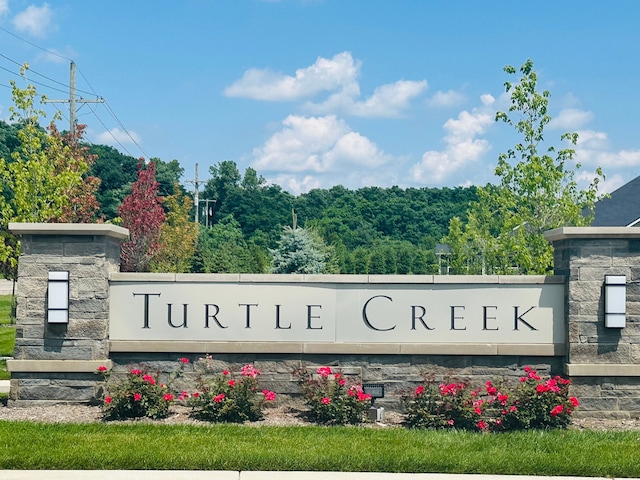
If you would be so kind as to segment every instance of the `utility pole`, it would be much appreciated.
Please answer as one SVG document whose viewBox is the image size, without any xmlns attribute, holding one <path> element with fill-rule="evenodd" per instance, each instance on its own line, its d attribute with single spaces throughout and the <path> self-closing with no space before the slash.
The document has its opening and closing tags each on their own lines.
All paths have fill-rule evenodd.
<svg viewBox="0 0 640 480">
<path fill-rule="evenodd" d="M 199 222 L 199 193 L 198 189 L 200 184 L 204 184 L 208 182 L 204 180 L 198 180 L 198 162 L 195 165 L 195 176 L 193 180 L 186 180 L 185 183 L 189 183 L 194 185 L 195 193 L 194 192 L 195 215 L 195 223 L 198 224 Z"/>
<path fill-rule="evenodd" d="M 72 60 L 70 63 L 70 88 L 69 99 L 55 100 L 45 100 L 45 103 L 70 103 L 70 127 L 69 131 L 71 135 L 71 139 L 75 137 L 77 121 L 77 110 L 76 103 L 104 103 L 104 99 L 100 97 L 95 100 L 88 100 L 81 98 L 76 100 L 75 87 L 75 64 Z"/>
</svg>

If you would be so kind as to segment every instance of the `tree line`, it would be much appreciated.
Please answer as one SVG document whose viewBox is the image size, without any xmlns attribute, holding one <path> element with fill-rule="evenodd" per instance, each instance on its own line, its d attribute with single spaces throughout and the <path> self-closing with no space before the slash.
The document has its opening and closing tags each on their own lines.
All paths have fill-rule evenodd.
<svg viewBox="0 0 640 480">
<path fill-rule="evenodd" d="M 464 274 L 551 273 L 551 246 L 543 239 L 543 231 L 564 225 L 588 225 L 599 181 L 604 178 L 599 168 L 587 189 L 579 189 L 574 179 L 573 148 L 578 137 L 574 132 L 562 135 L 560 149 L 550 143 L 542 153 L 544 128 L 551 118 L 548 114 L 549 91 L 538 92 L 533 62 L 529 60 L 519 69 L 504 67 L 508 75 L 522 74 L 518 81 L 504 83 L 512 101 L 508 112 L 497 112 L 495 120 L 513 127 L 524 140 L 499 156 L 496 168 L 497 184 L 480 187 L 430 188 L 368 187 L 352 190 L 339 185 L 328 189 L 316 189 L 296 196 L 269 182 L 250 166 L 241 172 L 234 161 L 223 161 L 208 167 L 209 178 L 200 194 L 199 223 L 194 223 L 193 195 L 180 183 L 185 173 L 178 160 L 136 159 L 109 146 L 89 144 L 83 140 L 83 126 L 79 126 L 74 136 L 57 130 L 53 121 L 45 129 L 39 125 L 45 114 L 37 108 L 37 93 L 32 85 L 20 90 L 12 81 L 13 106 L 9 123 L 0 120 L 0 176 L 3 192 L 0 202 L 0 259 L 5 276 L 13 277 L 20 243 L 7 231 L 8 222 L 112 222 L 129 228 L 132 238 L 123 245 L 122 270 L 221 273 L 258 273 L 433 274 L 442 272 Z M 438 250 L 441 256 L 436 256 L 436 244 L 447 244 Z"/>
</svg>

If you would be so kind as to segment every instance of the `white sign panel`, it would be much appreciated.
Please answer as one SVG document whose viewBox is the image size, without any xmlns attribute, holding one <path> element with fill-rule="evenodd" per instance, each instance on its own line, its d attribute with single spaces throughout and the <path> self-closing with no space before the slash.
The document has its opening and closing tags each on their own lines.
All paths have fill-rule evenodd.
<svg viewBox="0 0 640 480">
<path fill-rule="evenodd" d="M 466 285 L 424 284 L 234 283 L 164 282 L 113 282 L 110 289 L 110 340 L 274 342 L 399 343 L 446 343 L 547 344 L 564 342 L 564 287 L 560 284 L 470 284 Z"/>
</svg>

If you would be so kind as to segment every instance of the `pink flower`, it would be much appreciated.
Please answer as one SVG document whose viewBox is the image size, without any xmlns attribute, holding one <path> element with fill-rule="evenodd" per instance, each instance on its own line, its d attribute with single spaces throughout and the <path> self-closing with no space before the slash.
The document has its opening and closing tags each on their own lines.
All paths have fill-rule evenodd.
<svg viewBox="0 0 640 480">
<path fill-rule="evenodd" d="M 449 419 L 447 422 L 448 425 L 453 426 L 455 422 L 454 421 L 453 419 Z"/>
<path fill-rule="evenodd" d="M 222 374 L 226 376 L 227 374 L 228 376 L 230 372 L 228 370 L 224 370 L 223 369 Z"/>
<path fill-rule="evenodd" d="M 104 399 L 104 400 L 106 404 L 111 404 L 112 402 L 112 397 L 109 396 Z"/>
<path fill-rule="evenodd" d="M 106 366 L 102 365 L 97 368 L 98 373 L 99 372 L 105 372 L 109 369 Z"/>
<path fill-rule="evenodd" d="M 511 407 L 510 405 L 509 412 L 511 413 L 515 412 L 517 409 L 517 407 L 513 405 Z"/>
<path fill-rule="evenodd" d="M 152 375 L 144 375 L 143 377 L 143 381 L 148 383 L 155 386 L 156 382 Z"/>
<path fill-rule="evenodd" d="M 501 405 L 506 405 L 506 403 L 508 400 L 508 395 L 504 394 L 499 394 L 497 398 Z"/>
<path fill-rule="evenodd" d="M 343 378 L 339 378 L 338 382 L 340 386 L 344 386 L 346 383 L 346 382 Z"/>
<path fill-rule="evenodd" d="M 169 402 L 174 400 L 174 395 L 170 393 L 168 393 L 164 395 L 163 398 L 165 401 Z"/>
<path fill-rule="evenodd" d="M 418 396 L 424 393 L 425 389 L 424 385 L 420 385 L 416 388 L 415 392 L 415 396 Z"/>
<path fill-rule="evenodd" d="M 322 367 L 319 367 L 316 372 L 318 374 L 323 377 L 327 377 L 328 375 L 332 374 L 332 371 L 330 367 L 326 366 Z"/>
<path fill-rule="evenodd" d="M 569 402 L 573 405 L 571 406 L 576 407 L 580 405 L 579 400 L 575 397 L 569 397 Z"/>
<path fill-rule="evenodd" d="M 143 396 L 139 393 L 135 393 L 134 396 L 134 401 L 140 401 L 142 397 Z"/>
<path fill-rule="evenodd" d="M 266 401 L 271 401 L 275 400 L 276 396 L 276 393 L 272 391 L 267 390 L 263 390 L 262 392 Z"/>
<path fill-rule="evenodd" d="M 321 399 L 321 403 L 325 405 L 331 404 L 329 403 L 331 402 L 330 398 L 326 397 L 324 397 Z"/>
<path fill-rule="evenodd" d="M 476 425 L 480 430 L 484 430 L 488 429 L 488 424 L 484 421 L 479 421 Z"/>
<path fill-rule="evenodd" d="M 142 373 L 142 371 L 138 369 L 133 369 L 129 372 L 133 375 L 141 375 Z"/>
<path fill-rule="evenodd" d="M 224 393 L 222 393 L 217 395 L 213 397 L 214 402 L 219 403 L 220 403 L 224 400 L 225 396 Z"/>
<path fill-rule="evenodd" d="M 189 363 L 189 359 L 185 357 L 181 357 L 183 358 L 179 358 L 178 361 L 183 364 L 187 364 Z"/>
<path fill-rule="evenodd" d="M 242 367 L 241 372 L 241 376 L 256 378 L 260 373 L 260 371 L 256 369 L 253 365 L 249 364 L 247 364 Z"/>
<path fill-rule="evenodd" d="M 562 413 L 563 409 L 564 409 L 562 405 L 558 405 L 552 409 L 550 413 L 550 414 L 553 418 Z"/>
<path fill-rule="evenodd" d="M 234 387 L 235 385 L 235 380 L 232 379 L 227 382 L 227 383 L 230 387 Z"/>
</svg>

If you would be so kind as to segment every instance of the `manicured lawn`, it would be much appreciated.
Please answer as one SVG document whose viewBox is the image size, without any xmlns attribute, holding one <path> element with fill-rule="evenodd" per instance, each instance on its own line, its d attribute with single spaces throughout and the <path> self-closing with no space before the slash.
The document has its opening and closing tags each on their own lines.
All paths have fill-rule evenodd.
<svg viewBox="0 0 640 480">
<path fill-rule="evenodd" d="M 0 422 L 0 469 L 143 469 L 260 470 L 419 472 L 541 475 L 640 477 L 640 463 L 637 455 L 640 438 L 640 432 L 549 431 L 500 434 L 406 430 L 402 428 L 377 429 L 350 427 L 293 427 L 214 425 L 210 427 L 137 424 L 37 424 L 25 422 Z"/>
<path fill-rule="evenodd" d="M 0 295 L 0 357 L 5 357 L 13 355 L 15 340 L 15 326 L 10 325 L 11 301 L 11 295 Z M 6 369 L 6 360 L 0 360 L 0 380 L 6 380 L 10 378 L 10 374 Z"/>
</svg>

